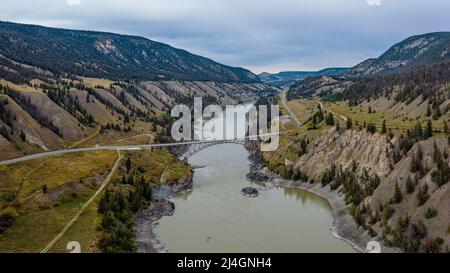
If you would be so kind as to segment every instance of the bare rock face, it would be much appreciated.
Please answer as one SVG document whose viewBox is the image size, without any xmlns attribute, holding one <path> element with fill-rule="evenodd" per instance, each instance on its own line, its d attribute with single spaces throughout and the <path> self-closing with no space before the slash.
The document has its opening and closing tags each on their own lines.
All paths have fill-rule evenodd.
<svg viewBox="0 0 450 273">
<path fill-rule="evenodd" d="M 294 162 L 291 161 L 287 159 L 285 159 L 285 167 L 288 169 L 292 168 L 294 166 Z"/>
<path fill-rule="evenodd" d="M 353 165 L 353 161 L 356 161 L 360 169 L 364 168 L 370 173 L 374 173 L 381 177 L 387 175 L 390 171 L 390 160 L 388 156 L 391 150 L 391 146 L 388 141 L 385 135 L 375 134 L 372 135 L 364 130 L 360 131 L 356 130 L 348 130 L 338 135 L 334 128 L 328 130 L 320 137 L 315 140 L 309 147 L 307 153 L 300 158 L 295 164 L 294 169 L 300 170 L 304 173 L 311 177 L 319 178 L 325 170 L 329 168 L 333 163 L 342 165 L 343 169 L 349 168 Z"/>
<path fill-rule="evenodd" d="M 393 227 L 397 226 L 398 219 L 408 217 L 411 224 L 416 224 L 420 223 L 427 229 L 426 240 L 432 240 L 439 236 L 444 239 L 447 246 L 450 246 L 450 232 L 448 234 L 450 214 L 450 183 L 439 186 L 432 181 L 431 174 L 436 168 L 436 163 L 433 162 L 434 148 L 435 143 L 440 152 L 448 154 L 450 150 L 447 138 L 437 137 L 432 138 L 416 143 L 404 158 L 396 164 L 392 172 L 386 178 L 381 180 L 380 186 L 374 191 L 373 195 L 367 198 L 364 203 L 370 208 L 372 212 L 376 211 L 379 204 L 389 204 L 394 193 L 396 183 L 398 183 L 402 196 L 402 200 L 397 204 L 390 204 L 394 211 L 392 217 L 387 221 L 387 225 Z M 419 146 L 423 153 L 422 166 L 425 166 L 426 172 L 423 176 L 418 173 L 411 172 L 411 164 L 414 153 L 416 154 Z M 427 193 L 429 197 L 424 204 L 420 205 L 417 197 L 419 190 L 425 187 L 428 188 Z M 424 216 L 428 208 L 433 208 L 437 210 L 437 216 L 428 219 Z M 408 177 L 415 185 L 415 189 L 411 192 L 406 192 L 406 185 Z M 373 228 L 381 234 L 383 230 L 383 226 L 376 224 Z M 411 237 L 408 230 L 402 235 L 406 238 Z M 443 158 L 445 164 L 448 164 L 448 159 Z"/>
</svg>

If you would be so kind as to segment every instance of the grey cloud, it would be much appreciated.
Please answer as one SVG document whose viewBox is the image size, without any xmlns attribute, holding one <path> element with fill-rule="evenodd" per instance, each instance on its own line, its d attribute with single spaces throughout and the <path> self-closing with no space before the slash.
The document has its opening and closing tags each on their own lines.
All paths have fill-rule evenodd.
<svg viewBox="0 0 450 273">
<path fill-rule="evenodd" d="M 330 66 L 350 66 L 369 57 L 376 57 L 393 44 L 411 35 L 427 32 L 449 30 L 450 26 L 447 13 L 450 7 L 450 1 L 442 0 L 383 0 L 381 6 L 369 6 L 365 0 L 186 0 L 149 0 L 108 1 L 94 0 L 84 1 L 78 6 L 68 6 L 65 0 L 48 0 L 8 1 L 0 0 L 0 19 L 21 22 L 43 24 L 50 26 L 100 30 L 140 35 L 179 47 L 229 65 L 249 67 L 256 72 L 290 69 L 318 69 Z"/>
</svg>

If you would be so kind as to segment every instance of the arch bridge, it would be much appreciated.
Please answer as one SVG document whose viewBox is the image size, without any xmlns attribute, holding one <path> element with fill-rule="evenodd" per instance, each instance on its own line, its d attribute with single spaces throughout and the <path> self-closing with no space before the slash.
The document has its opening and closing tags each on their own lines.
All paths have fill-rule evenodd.
<svg viewBox="0 0 450 273">
<path fill-rule="evenodd" d="M 189 144 L 188 149 L 180 156 L 179 157 L 180 160 L 184 161 L 195 155 L 203 150 L 212 146 L 229 143 L 243 145 L 245 145 L 246 140 L 244 139 L 239 139 L 235 140 L 223 140 L 219 141 L 203 142 Z"/>
</svg>

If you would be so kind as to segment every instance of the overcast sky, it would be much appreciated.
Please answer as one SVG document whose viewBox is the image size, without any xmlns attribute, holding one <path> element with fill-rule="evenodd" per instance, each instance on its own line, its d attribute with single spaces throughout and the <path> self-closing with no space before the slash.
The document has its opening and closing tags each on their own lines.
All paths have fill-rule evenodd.
<svg viewBox="0 0 450 273">
<path fill-rule="evenodd" d="M 247 67 L 257 74 L 264 71 L 273 72 L 288 70 L 318 70 L 326 67 L 345 66 L 352 66 L 365 59 L 378 56 L 394 44 L 412 35 L 438 31 L 450 31 L 450 0 L 444 0 L 7 0 L 0 0 L 0 20 L 38 24 L 57 27 L 109 31 L 119 33 L 140 35 L 211 58 L 227 65 Z"/>
</svg>

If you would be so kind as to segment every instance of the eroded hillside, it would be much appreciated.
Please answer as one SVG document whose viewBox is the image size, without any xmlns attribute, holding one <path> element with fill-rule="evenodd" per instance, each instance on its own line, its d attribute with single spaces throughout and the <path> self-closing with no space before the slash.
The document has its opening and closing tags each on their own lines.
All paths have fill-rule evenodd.
<svg viewBox="0 0 450 273">
<path fill-rule="evenodd" d="M 308 183 L 319 183 L 330 190 L 343 194 L 348 205 L 349 212 L 358 224 L 370 235 L 387 245 L 408 252 L 448 252 L 450 247 L 450 163 L 449 106 L 450 102 L 448 64 L 441 64 L 424 69 L 372 78 L 364 78 L 345 83 L 341 79 L 328 77 L 306 79 L 292 88 L 290 98 L 306 97 L 287 103 L 303 123 L 302 129 L 287 126 L 280 140 L 280 149 L 274 153 L 267 153 L 263 156 L 265 166 L 289 179 L 299 180 Z"/>
<path fill-rule="evenodd" d="M 268 85 L 260 83 L 231 83 L 199 81 L 120 81 L 72 76 L 59 76 L 40 69 L 15 62 L 13 66 L 6 58 L 0 58 L 4 62 L 0 68 L 3 78 L 0 83 L 0 134 L 0 144 L 4 152 L 0 155 L 3 159 L 16 157 L 29 153 L 67 147 L 104 144 L 139 144 L 146 143 L 160 140 L 168 128 L 170 110 L 174 105 L 181 103 L 192 106 L 194 97 L 201 97 L 204 104 L 234 104 L 256 100 L 261 96 L 273 93 L 276 89 Z"/>
</svg>

